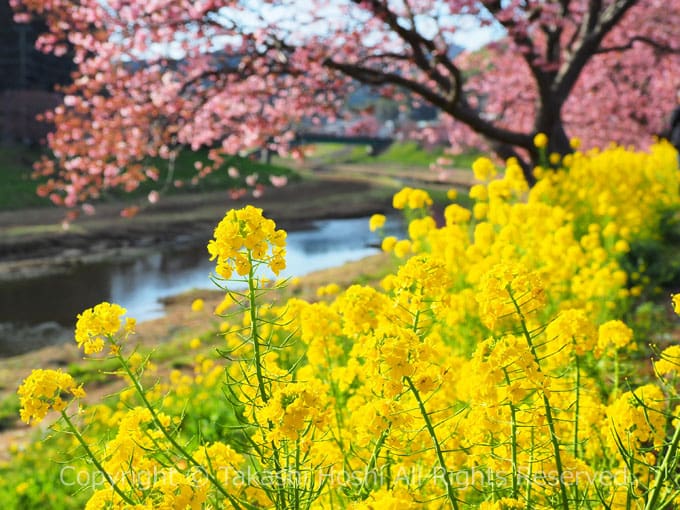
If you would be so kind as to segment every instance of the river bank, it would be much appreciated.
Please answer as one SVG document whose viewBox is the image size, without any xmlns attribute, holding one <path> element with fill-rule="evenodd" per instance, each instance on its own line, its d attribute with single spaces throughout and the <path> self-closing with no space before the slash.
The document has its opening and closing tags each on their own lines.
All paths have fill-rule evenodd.
<svg viewBox="0 0 680 510">
<path fill-rule="evenodd" d="M 215 226 L 226 210 L 250 203 L 262 208 L 267 216 L 274 218 L 281 227 L 290 230 L 305 228 L 311 221 L 323 219 L 359 217 L 387 211 L 395 188 L 358 178 L 341 178 L 331 175 L 302 180 L 282 188 L 267 189 L 264 196 L 257 199 L 250 197 L 234 200 L 228 197 L 227 191 L 166 196 L 156 204 L 148 204 L 141 213 L 133 218 L 120 217 L 121 203 L 110 203 L 99 206 L 95 215 L 81 217 L 66 229 L 62 228 L 63 210 L 49 207 L 0 212 L 0 281 L 23 279 L 66 271 L 75 264 L 92 263 L 123 258 L 130 258 L 171 245 L 191 244 L 209 239 Z"/>
</svg>

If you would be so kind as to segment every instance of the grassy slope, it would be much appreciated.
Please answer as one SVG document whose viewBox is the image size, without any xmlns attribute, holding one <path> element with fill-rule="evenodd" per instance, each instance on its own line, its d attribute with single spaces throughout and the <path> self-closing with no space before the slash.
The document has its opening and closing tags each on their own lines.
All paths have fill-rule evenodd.
<svg viewBox="0 0 680 510">
<path fill-rule="evenodd" d="M 269 176 L 286 176 L 289 180 L 293 181 L 299 178 L 295 171 L 283 165 L 275 165 L 262 163 L 254 160 L 237 156 L 226 157 L 224 163 L 216 170 L 194 184 L 189 184 L 181 188 L 168 187 L 169 193 L 179 193 L 197 191 L 212 191 L 246 186 L 245 181 L 246 176 L 257 174 L 257 182 L 269 186 Z M 188 182 L 198 174 L 194 164 L 197 162 L 208 163 L 207 150 L 201 150 L 196 152 L 186 151 L 180 153 L 175 163 L 174 173 L 169 178 Z M 158 182 L 145 182 L 140 188 L 139 193 L 145 193 L 162 185 L 168 181 L 168 162 L 158 159 L 154 159 L 150 163 L 156 166 L 161 174 Z M 227 172 L 230 167 L 236 168 L 241 175 L 235 179 L 230 177 Z"/>
<path fill-rule="evenodd" d="M 149 161 L 159 169 L 160 175 L 158 182 L 148 181 L 142 184 L 133 194 L 115 190 L 104 193 L 101 200 L 133 200 L 145 195 L 150 191 L 165 186 L 169 194 L 203 191 L 211 191 L 241 187 L 245 186 L 245 176 L 258 174 L 258 182 L 269 186 L 269 176 L 287 176 L 290 182 L 299 179 L 298 175 L 291 169 L 280 165 L 269 165 L 237 156 L 229 157 L 220 168 L 195 184 L 190 183 L 180 188 L 175 188 L 171 182 L 177 179 L 188 182 L 197 174 L 194 163 L 200 161 L 204 163 L 208 161 L 206 149 L 198 152 L 185 151 L 180 154 L 175 164 L 174 172 L 169 177 L 168 162 L 157 159 Z M 31 179 L 32 163 L 39 158 L 41 153 L 39 149 L 16 146 L 0 148 L 0 210 L 14 210 L 29 207 L 52 207 L 48 200 L 37 196 L 35 191 L 39 181 Z M 229 177 L 227 170 L 231 165 L 239 170 L 241 176 L 236 179 Z"/>
<path fill-rule="evenodd" d="M 367 164 L 374 163 L 383 164 L 388 163 L 403 166 L 418 166 L 426 167 L 433 163 L 440 157 L 445 157 L 453 161 L 452 166 L 458 168 L 470 168 L 472 163 L 479 155 L 478 153 L 466 153 L 453 156 L 445 155 L 443 146 L 427 151 L 416 142 L 411 141 L 407 142 L 398 142 L 393 144 L 384 152 L 376 156 L 368 155 L 368 146 L 350 146 L 339 144 L 318 144 L 314 146 L 313 156 L 330 162 L 343 163 L 358 163 Z"/>
<path fill-rule="evenodd" d="M 37 196 L 35 190 L 38 183 L 31 178 L 32 162 L 38 158 L 40 153 L 39 149 L 33 149 L 21 146 L 15 147 L 0 147 L 0 210 L 15 209 L 26 207 L 50 206 L 51 204 L 43 198 Z"/>
<path fill-rule="evenodd" d="M 219 169 L 193 184 L 189 181 L 197 174 L 194 164 L 198 161 L 207 162 L 207 149 L 198 152 L 184 151 L 177 157 L 173 174 L 169 173 L 167 161 L 157 159 L 149 161 L 159 169 L 160 177 L 157 182 L 145 181 L 134 193 L 125 193 L 117 189 L 103 193 L 101 201 L 122 200 L 134 200 L 144 196 L 152 190 L 165 187 L 169 194 L 208 191 L 245 187 L 245 176 L 258 174 L 257 182 L 268 185 L 270 176 L 287 176 L 290 182 L 299 179 L 299 175 L 289 167 L 290 161 L 275 157 L 275 164 L 265 164 L 250 159 L 234 156 L 227 158 Z M 13 210 L 29 207 L 52 207 L 49 201 L 36 195 L 35 190 L 38 182 L 31 178 L 31 163 L 40 157 L 41 149 L 17 146 L 0 148 L 0 210 Z M 317 144 L 311 157 L 323 164 L 343 163 L 372 164 L 391 164 L 398 166 L 427 167 L 444 154 L 442 147 L 428 152 L 415 142 L 394 143 L 387 151 L 375 157 L 368 155 L 365 147 L 336 144 Z M 451 157 L 455 168 L 469 168 L 478 154 L 463 154 Z M 236 179 L 231 178 L 226 170 L 233 166 L 239 170 L 240 176 Z M 173 180 L 181 180 L 186 183 L 182 188 L 174 188 Z"/>
</svg>

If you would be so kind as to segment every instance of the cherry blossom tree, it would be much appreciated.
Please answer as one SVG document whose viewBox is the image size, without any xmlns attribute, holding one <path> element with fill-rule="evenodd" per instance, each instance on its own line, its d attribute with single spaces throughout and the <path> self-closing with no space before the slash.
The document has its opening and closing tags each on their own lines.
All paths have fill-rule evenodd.
<svg viewBox="0 0 680 510">
<path fill-rule="evenodd" d="M 50 180 L 39 190 L 57 203 L 73 206 L 115 186 L 131 190 L 145 180 L 158 178 L 158 170 L 145 163 L 150 155 L 172 160 L 180 147 L 209 147 L 212 164 L 198 168 L 201 176 L 218 168 L 225 154 L 263 147 L 284 151 L 301 123 L 321 124 L 339 115 L 343 99 L 358 82 L 376 87 L 385 97 L 397 97 L 405 91 L 442 110 L 453 146 L 471 145 L 488 147 L 502 157 L 518 156 L 529 179 L 538 154 L 531 140 L 539 131 L 549 135 L 549 151 L 568 153 L 570 137 L 579 136 L 586 146 L 612 141 L 643 146 L 662 129 L 680 83 L 680 0 L 664 0 L 268 0 L 11 0 L 19 21 L 42 16 L 50 29 L 37 40 L 41 50 L 60 54 L 71 48 L 78 66 L 72 85 L 63 89 L 64 103 L 45 116 L 57 126 L 47 141 L 54 157 L 40 162 L 36 168 Z M 472 22 L 481 27 L 496 27 L 502 37 L 479 51 L 451 52 L 452 44 Z"/>
</svg>

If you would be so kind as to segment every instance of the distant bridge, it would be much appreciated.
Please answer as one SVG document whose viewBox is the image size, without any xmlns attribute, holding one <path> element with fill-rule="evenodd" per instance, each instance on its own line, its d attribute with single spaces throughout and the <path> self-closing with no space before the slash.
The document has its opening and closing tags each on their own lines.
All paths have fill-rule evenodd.
<svg viewBox="0 0 680 510">
<path fill-rule="evenodd" d="M 369 155 L 376 156 L 385 151 L 395 140 L 391 138 L 364 136 L 360 135 L 354 136 L 330 134 L 326 133 L 317 133 L 297 132 L 294 139 L 291 143 L 291 146 L 296 146 L 317 143 L 338 143 L 350 145 L 363 145 L 372 147 Z"/>
<path fill-rule="evenodd" d="M 354 136 L 348 135 L 342 135 L 323 133 L 297 132 L 289 145 L 293 147 L 318 143 L 336 143 L 350 145 L 361 145 L 370 147 L 369 155 L 376 156 L 387 150 L 394 141 L 394 138 L 365 136 L 359 135 Z M 251 154 L 263 162 L 270 163 L 271 159 L 272 151 L 268 149 L 258 149 Z"/>
</svg>

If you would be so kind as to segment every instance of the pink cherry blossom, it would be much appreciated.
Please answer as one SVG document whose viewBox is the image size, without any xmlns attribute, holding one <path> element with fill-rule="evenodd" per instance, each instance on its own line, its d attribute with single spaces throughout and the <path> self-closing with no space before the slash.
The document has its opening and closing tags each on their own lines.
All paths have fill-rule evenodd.
<svg viewBox="0 0 680 510">
<path fill-rule="evenodd" d="M 251 2 L 176 0 L 9 0 L 20 22 L 40 16 L 48 30 L 36 40 L 39 50 L 61 55 L 68 47 L 77 65 L 72 84 L 61 88 L 65 102 L 43 116 L 56 127 L 46 140 L 53 156 L 36 163 L 36 174 L 46 178 L 38 193 L 70 208 L 113 188 L 132 190 L 159 173 L 149 161 L 161 158 L 173 162 L 181 148 L 209 148 L 210 162 L 195 171 L 200 179 L 224 163 L 226 156 L 265 148 L 300 157 L 304 149 L 288 146 L 302 126 L 319 127 L 346 116 L 345 99 L 362 82 L 408 109 L 406 100 L 432 104 L 441 112 L 438 124 L 424 127 L 414 123 L 403 127 L 401 134 L 431 143 L 446 139 L 454 150 L 476 147 L 519 158 L 527 174 L 539 156 L 531 141 L 537 132 L 549 134 L 549 152 L 567 153 L 569 137 L 581 137 L 585 148 L 613 141 L 642 148 L 665 127 L 680 84 L 680 0 L 599 0 L 541 1 L 451 0 L 372 1 L 327 0 Z M 496 26 L 501 36 L 482 51 L 451 52 L 450 40 L 465 37 L 458 14 L 477 19 L 481 26 Z M 371 112 L 363 112 L 347 132 L 375 134 L 379 127 Z"/>
<path fill-rule="evenodd" d="M 288 177 L 284 175 L 282 176 L 276 176 L 272 175 L 271 177 L 270 175 L 270 181 L 273 186 L 278 188 L 279 187 L 284 187 L 288 182 Z"/>
</svg>

